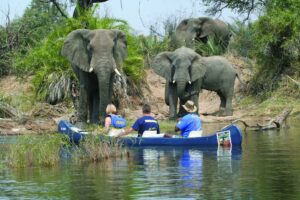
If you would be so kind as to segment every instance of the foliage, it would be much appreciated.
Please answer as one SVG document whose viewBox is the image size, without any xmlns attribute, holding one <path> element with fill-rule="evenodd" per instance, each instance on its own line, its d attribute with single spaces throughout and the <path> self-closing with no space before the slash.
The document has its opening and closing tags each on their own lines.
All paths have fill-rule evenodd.
<svg viewBox="0 0 300 200">
<path fill-rule="evenodd" d="M 57 134 L 44 134 L 42 135 L 29 135 L 19 136 L 14 144 L 10 144 L 7 155 L 5 153 L 5 159 L 8 165 L 15 168 L 34 167 L 50 167 L 58 165 L 63 159 L 71 158 L 71 161 L 80 162 L 86 161 L 91 162 L 97 162 L 112 158 L 123 157 L 127 151 L 118 140 L 104 139 L 106 138 L 99 139 L 99 134 L 91 134 L 86 136 L 84 140 L 77 146 L 71 144 L 67 135 Z"/>
<path fill-rule="evenodd" d="M 254 48 L 254 31 L 253 27 L 251 23 L 245 24 L 245 23 L 238 20 L 237 20 L 232 24 L 230 25 L 231 33 L 232 31 L 233 35 L 231 38 L 230 43 L 229 41 L 228 51 L 236 55 L 244 57 L 251 57 L 251 52 Z"/>
<path fill-rule="evenodd" d="M 32 47 L 37 46 L 40 42 L 52 29 L 54 24 L 62 22 L 62 17 L 58 15 L 55 9 L 52 4 L 45 3 L 38 0 L 33 0 L 30 5 L 25 11 L 24 16 L 11 22 L 8 16 L 5 27 L 0 27 L 0 40 L 1 44 L 0 53 L 0 76 L 6 74 L 10 72 L 10 67 L 14 59 L 15 54 L 18 52 L 20 56 L 24 56 Z"/>
<path fill-rule="evenodd" d="M 127 32 L 128 53 L 128 57 L 124 62 L 123 70 L 127 76 L 131 77 L 135 84 L 137 84 L 137 85 L 143 80 L 144 76 L 144 61 L 143 56 L 139 49 L 140 49 L 139 45 L 140 43 L 139 38 Z"/>
<path fill-rule="evenodd" d="M 296 0 L 289 0 L 285 1 L 275 0 L 269 1 L 269 3 L 264 16 L 260 17 L 258 21 L 254 23 L 254 30 L 255 32 L 253 41 L 255 41 L 252 55 L 255 57 L 259 66 L 252 82 L 252 92 L 255 94 L 265 93 L 267 91 L 271 91 L 277 88 L 283 74 L 288 74 L 292 75 L 296 73 L 299 77 L 300 65 L 300 23 L 299 12 L 300 6 L 300 2 Z"/>
<path fill-rule="evenodd" d="M 199 54 L 203 56 L 208 56 L 219 55 L 223 54 L 223 49 L 214 39 L 210 38 L 209 38 L 207 42 L 207 43 L 200 42 L 196 42 L 195 47 L 195 51 Z"/>
<path fill-rule="evenodd" d="M 146 66 L 149 67 L 150 67 L 151 60 L 158 54 L 164 51 L 165 51 L 169 50 L 170 42 L 170 38 L 168 37 L 167 36 L 161 39 L 160 39 L 155 35 L 151 35 L 149 36 L 140 36 L 140 50 L 141 52 L 144 56 L 146 62 Z"/>
<path fill-rule="evenodd" d="M 203 0 L 204 5 L 210 7 L 205 11 L 211 15 L 215 15 L 220 12 L 221 12 L 226 8 L 232 9 L 233 10 L 240 14 L 247 13 L 248 17 L 247 15 L 248 18 L 251 12 L 252 14 L 255 10 L 262 9 L 267 5 L 268 1 L 269 0 L 242 0 L 244 1 L 236 0 Z"/>
<path fill-rule="evenodd" d="M 59 152 L 61 147 L 68 144 L 68 141 L 65 136 L 58 134 L 50 135 L 52 134 L 46 134 L 44 135 L 26 135 L 18 137 L 16 143 L 12 144 L 11 145 L 6 159 L 8 163 L 11 167 L 27 167 L 40 166 L 49 167 L 57 165 L 60 161 L 60 157 Z"/>
<path fill-rule="evenodd" d="M 108 138 L 102 137 L 97 134 L 89 134 L 80 142 L 78 150 L 73 152 L 74 156 L 74 158 L 78 161 L 83 161 L 85 160 L 93 162 L 98 162 L 106 159 L 113 158 L 121 157 L 126 153 L 126 149 L 122 147 L 122 143 L 118 142 L 118 140 L 112 140 Z M 98 138 L 101 137 L 101 139 Z"/>
</svg>

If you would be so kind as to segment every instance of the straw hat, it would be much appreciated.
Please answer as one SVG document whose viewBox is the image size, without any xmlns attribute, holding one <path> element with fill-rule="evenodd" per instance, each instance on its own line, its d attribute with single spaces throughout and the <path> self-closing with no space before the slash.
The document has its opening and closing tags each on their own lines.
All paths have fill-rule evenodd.
<svg viewBox="0 0 300 200">
<path fill-rule="evenodd" d="M 197 110 L 197 106 L 195 106 L 194 102 L 190 100 L 188 100 L 183 106 L 184 109 L 188 112 L 196 112 Z"/>
</svg>

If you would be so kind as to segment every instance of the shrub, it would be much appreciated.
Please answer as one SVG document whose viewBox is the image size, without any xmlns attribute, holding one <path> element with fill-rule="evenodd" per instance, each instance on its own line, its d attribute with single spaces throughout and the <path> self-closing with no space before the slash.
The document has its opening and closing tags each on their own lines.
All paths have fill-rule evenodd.
<svg viewBox="0 0 300 200">
<path fill-rule="evenodd" d="M 196 42 L 195 47 L 195 51 L 199 54 L 203 56 L 207 56 L 220 55 L 224 53 L 224 52 L 223 48 L 214 40 L 215 39 L 209 38 L 207 42 L 207 43 L 200 42 Z"/>
<path fill-rule="evenodd" d="M 264 93 L 267 91 L 272 91 L 278 88 L 278 84 L 283 74 L 288 74 L 293 75 L 300 70 L 299 64 L 300 60 L 300 20 L 299 16 L 300 4 L 299 0 L 289 0 L 283 1 L 277 0 L 273 0 L 268 3 L 265 14 L 261 17 L 253 24 L 255 33 L 254 36 L 254 46 L 252 55 L 256 60 L 259 66 L 252 82 L 252 94 L 259 94 Z"/>
<path fill-rule="evenodd" d="M 228 50 L 230 52 L 236 55 L 244 57 L 251 57 L 251 52 L 254 48 L 254 32 L 253 27 L 251 23 L 247 24 L 243 22 L 236 20 L 233 24 L 229 25 L 232 33 L 233 34 L 229 43 Z"/>
</svg>

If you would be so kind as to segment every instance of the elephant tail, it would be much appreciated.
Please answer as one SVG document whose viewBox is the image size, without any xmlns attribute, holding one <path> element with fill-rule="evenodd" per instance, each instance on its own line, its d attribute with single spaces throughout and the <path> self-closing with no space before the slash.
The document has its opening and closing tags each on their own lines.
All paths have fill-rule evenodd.
<svg viewBox="0 0 300 200">
<path fill-rule="evenodd" d="M 245 84 L 241 79 L 239 74 L 237 73 L 236 72 L 236 77 L 237 77 L 240 83 L 244 85 Z"/>
<path fill-rule="evenodd" d="M 241 84 L 242 91 L 243 90 L 245 90 L 247 86 L 247 84 L 242 81 L 239 74 L 237 72 L 236 75 L 237 78 Z"/>
</svg>

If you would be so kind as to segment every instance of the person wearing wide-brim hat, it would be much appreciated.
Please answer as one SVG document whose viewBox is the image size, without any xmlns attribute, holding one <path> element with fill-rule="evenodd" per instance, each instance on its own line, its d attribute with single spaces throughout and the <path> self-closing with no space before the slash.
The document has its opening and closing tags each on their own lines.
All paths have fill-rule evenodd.
<svg viewBox="0 0 300 200">
<path fill-rule="evenodd" d="M 175 127 L 175 131 L 181 131 L 181 136 L 184 137 L 189 137 L 191 131 L 202 131 L 202 124 L 201 120 L 199 116 L 196 112 L 198 110 L 196 105 L 195 105 L 193 101 L 189 100 L 183 105 L 183 107 L 187 112 L 187 114 L 181 118 Z"/>
</svg>

